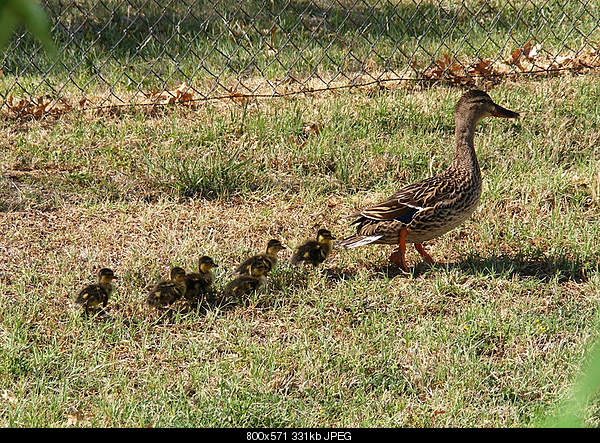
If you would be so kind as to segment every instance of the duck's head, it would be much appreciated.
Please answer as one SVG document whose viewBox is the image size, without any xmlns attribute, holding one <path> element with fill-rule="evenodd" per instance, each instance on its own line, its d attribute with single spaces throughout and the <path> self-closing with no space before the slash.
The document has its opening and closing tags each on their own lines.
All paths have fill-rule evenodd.
<svg viewBox="0 0 600 443">
<path fill-rule="evenodd" d="M 326 229 L 320 229 L 317 234 L 317 242 L 322 244 L 326 244 L 331 243 L 334 239 L 335 241 L 335 237 L 333 237 L 330 231 Z"/>
<path fill-rule="evenodd" d="M 269 268 L 267 264 L 262 260 L 259 261 L 251 265 L 250 270 L 250 275 L 254 277 L 259 277 L 265 275 L 269 270 Z"/>
<path fill-rule="evenodd" d="M 280 241 L 276 239 L 273 239 L 268 241 L 266 252 L 271 255 L 275 255 L 280 251 L 284 249 L 285 249 L 285 247 Z"/>
<path fill-rule="evenodd" d="M 202 273 L 206 273 L 210 271 L 212 269 L 219 266 L 213 261 L 214 260 L 210 257 L 206 256 L 202 256 L 199 260 L 199 268 Z"/>
<path fill-rule="evenodd" d="M 185 276 L 186 274 L 184 269 L 180 267 L 173 267 L 170 272 L 171 280 L 178 282 L 184 282 L 185 280 Z"/>
<path fill-rule="evenodd" d="M 485 117 L 516 118 L 520 116 L 518 113 L 507 109 L 495 103 L 486 92 L 474 89 L 467 92 L 460 98 L 455 108 L 455 118 L 458 124 L 459 120 L 474 120 L 475 123 Z"/>
<path fill-rule="evenodd" d="M 111 269 L 107 268 L 101 268 L 98 274 L 99 282 L 101 284 L 109 284 L 113 281 L 111 280 L 117 279 L 117 275 L 116 277 Z"/>
</svg>

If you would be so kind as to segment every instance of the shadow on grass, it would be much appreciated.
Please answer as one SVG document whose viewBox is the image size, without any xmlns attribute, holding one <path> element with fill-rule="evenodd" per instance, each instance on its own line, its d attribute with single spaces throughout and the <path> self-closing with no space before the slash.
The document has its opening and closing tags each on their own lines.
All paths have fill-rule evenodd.
<svg viewBox="0 0 600 443">
<path fill-rule="evenodd" d="M 417 263 L 416 262 L 414 267 L 410 267 L 408 273 L 404 271 L 394 264 L 389 263 L 389 264 L 370 266 L 366 266 L 372 278 L 383 278 L 392 279 L 396 277 L 406 278 L 413 277 L 417 277 L 425 272 L 430 268 L 423 264 Z M 328 280 L 334 282 L 356 280 L 358 273 L 354 270 L 347 270 L 336 267 L 334 268 L 330 268 L 323 271 L 326 275 Z"/>
<path fill-rule="evenodd" d="M 478 254 L 471 254 L 462 261 L 445 265 L 451 269 L 458 269 L 467 273 L 472 273 L 494 275 L 505 275 L 525 279 L 534 278 L 546 282 L 556 279 L 561 283 L 569 281 L 580 283 L 586 282 L 589 278 L 586 271 L 586 266 L 581 259 L 572 260 L 562 255 L 554 256 L 537 255 L 532 257 L 528 257 L 521 255 L 514 256 L 502 255 L 483 257 Z"/>
<path fill-rule="evenodd" d="M 357 273 L 354 271 L 345 270 L 338 267 L 323 269 L 323 272 L 326 276 L 329 281 L 335 282 L 351 280 L 355 280 Z"/>
<path fill-rule="evenodd" d="M 421 262 L 416 262 L 407 273 L 391 263 L 375 266 L 370 269 L 371 278 L 415 278 L 432 273 L 455 270 L 465 274 L 481 275 L 504 278 L 535 279 L 545 283 L 555 280 L 561 283 L 569 282 L 582 283 L 588 281 L 592 265 L 584 263 L 581 259 L 572 260 L 562 255 L 554 256 L 537 255 L 531 256 L 518 255 L 514 256 L 502 255 L 483 257 L 478 254 L 471 254 L 461 261 L 431 265 Z M 287 268 L 281 269 L 268 279 L 267 288 L 252 294 L 240 300 L 226 300 L 221 297 L 221 291 L 216 291 L 199 304 L 189 303 L 177 306 L 155 314 L 152 320 L 157 326 L 166 326 L 178 323 L 182 316 L 193 315 L 201 318 L 216 310 L 221 316 L 240 307 L 252 307 L 262 310 L 271 310 L 284 304 L 292 306 L 299 303 L 298 299 L 291 300 L 286 297 L 285 292 L 296 289 L 305 289 L 311 279 L 317 277 L 316 272 L 323 274 L 330 282 L 349 281 L 356 280 L 358 272 L 337 267 L 328 268 L 322 267 L 315 270 L 307 268 Z M 98 321 L 113 321 L 112 315 L 98 314 L 93 317 Z"/>
<path fill-rule="evenodd" d="M 536 255 L 527 257 L 523 255 L 509 256 L 504 254 L 495 256 L 483 257 L 478 254 L 470 254 L 461 261 L 446 263 L 438 263 L 431 265 L 421 262 L 415 262 L 407 274 L 397 266 L 390 263 L 371 268 L 372 274 L 382 278 L 392 279 L 396 277 L 415 278 L 422 276 L 430 272 L 455 269 L 467 274 L 481 274 L 491 276 L 516 277 L 522 279 L 537 279 L 544 282 L 549 282 L 555 279 L 560 283 L 569 282 L 582 283 L 589 280 L 589 266 L 580 259 L 573 260 L 561 255 L 555 256 Z M 334 281 L 356 279 L 356 273 L 337 268 L 327 269 L 328 278 Z"/>
<path fill-rule="evenodd" d="M 251 306 L 261 310 L 269 310 L 285 304 L 291 304 L 284 295 L 284 291 L 288 290 L 306 288 L 310 278 L 309 274 L 301 269 L 284 268 L 278 270 L 273 274 L 268 277 L 266 287 L 263 287 L 240 298 L 233 298 L 224 296 L 222 289 L 215 290 L 200 303 L 193 303 L 189 302 L 173 308 L 169 321 L 177 316 L 194 315 L 201 317 L 205 316 L 210 312 L 218 311 L 219 315 L 223 315 L 240 307 L 247 307 Z M 228 282 L 224 280 L 224 285 Z"/>
</svg>

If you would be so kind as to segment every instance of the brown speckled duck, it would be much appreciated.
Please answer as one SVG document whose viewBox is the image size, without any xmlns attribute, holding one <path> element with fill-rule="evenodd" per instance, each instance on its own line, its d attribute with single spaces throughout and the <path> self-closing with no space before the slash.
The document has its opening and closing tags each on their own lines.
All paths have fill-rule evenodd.
<svg viewBox="0 0 600 443">
<path fill-rule="evenodd" d="M 485 117 L 518 118 L 519 114 L 504 108 L 494 103 L 487 93 L 480 90 L 471 90 L 464 94 L 459 100 L 455 108 L 455 154 L 448 168 L 441 174 L 405 187 L 381 203 L 366 208 L 350 216 L 358 218 L 352 223 L 358 226 L 356 234 L 341 240 L 337 246 L 343 248 L 353 248 L 373 243 L 397 245 L 397 248 L 389 258 L 393 263 L 408 271 L 405 258 L 406 244 L 413 243 L 416 249 L 426 262 L 434 263 L 433 259 L 424 249 L 422 243 L 440 236 L 462 224 L 474 211 L 480 199 L 482 180 L 473 142 L 476 123 Z"/>
</svg>

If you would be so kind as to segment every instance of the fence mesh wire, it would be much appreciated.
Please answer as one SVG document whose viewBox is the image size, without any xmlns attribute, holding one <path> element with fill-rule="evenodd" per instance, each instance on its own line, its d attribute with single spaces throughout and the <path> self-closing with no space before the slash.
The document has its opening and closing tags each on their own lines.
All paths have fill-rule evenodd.
<svg viewBox="0 0 600 443">
<path fill-rule="evenodd" d="M 563 70 L 580 71 L 600 67 L 600 47 L 596 41 L 600 35 L 600 1 L 570 0 L 466 0 L 462 1 L 426 0 L 219 0 L 205 1 L 183 0 L 43 0 L 42 4 L 46 9 L 59 55 L 54 59 L 47 57 L 39 44 L 23 29 L 17 31 L 3 53 L 0 77 L 2 108 L 25 110 L 31 103 L 44 113 L 57 106 L 91 107 L 148 103 L 193 102 L 225 97 L 234 98 L 252 96 L 267 97 L 371 84 L 443 81 L 458 84 L 497 81 L 502 77 L 552 73 Z"/>
</svg>

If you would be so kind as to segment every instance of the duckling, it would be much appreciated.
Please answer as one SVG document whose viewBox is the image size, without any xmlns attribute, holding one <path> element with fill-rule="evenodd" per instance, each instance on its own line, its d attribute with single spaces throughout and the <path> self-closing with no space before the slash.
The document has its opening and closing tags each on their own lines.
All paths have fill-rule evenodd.
<svg viewBox="0 0 600 443">
<path fill-rule="evenodd" d="M 211 287 L 215 279 L 212 269 L 218 266 L 211 257 L 203 256 L 199 260 L 199 272 L 186 274 L 185 279 L 186 290 L 185 295 L 186 300 L 193 302 L 198 302 L 209 293 Z"/>
<path fill-rule="evenodd" d="M 146 301 L 147 304 L 158 308 L 165 308 L 172 304 L 184 296 L 186 291 L 185 277 L 186 275 L 184 269 L 177 267 L 171 268 L 170 276 L 171 280 L 162 280 L 152 289 Z"/>
<path fill-rule="evenodd" d="M 309 240 L 299 246 L 290 260 L 292 264 L 297 265 L 301 262 L 306 262 L 310 263 L 315 267 L 324 262 L 331 252 L 334 238 L 329 230 L 325 229 L 320 229 L 317 234 L 316 240 Z"/>
<path fill-rule="evenodd" d="M 237 277 L 226 286 L 223 291 L 224 298 L 235 298 L 240 299 L 245 295 L 247 295 L 265 285 L 266 283 L 266 274 L 268 271 L 268 266 L 265 261 L 260 260 L 250 265 L 250 274 Z"/>
<path fill-rule="evenodd" d="M 100 304 L 102 304 L 102 308 L 106 308 L 109 297 L 112 295 L 114 289 L 112 284 L 112 280 L 117 279 L 112 270 L 108 268 L 101 268 L 98 274 L 98 283 L 89 285 L 80 291 L 75 301 L 75 303 L 84 307 L 86 314 L 91 310 L 97 310 Z"/>
<path fill-rule="evenodd" d="M 279 240 L 275 239 L 271 239 L 268 243 L 265 253 L 255 255 L 249 258 L 239 265 L 235 272 L 240 275 L 249 275 L 250 273 L 251 266 L 259 261 L 264 261 L 267 266 L 267 272 L 270 272 L 276 264 L 278 259 L 277 254 L 285 248 Z"/>
</svg>

